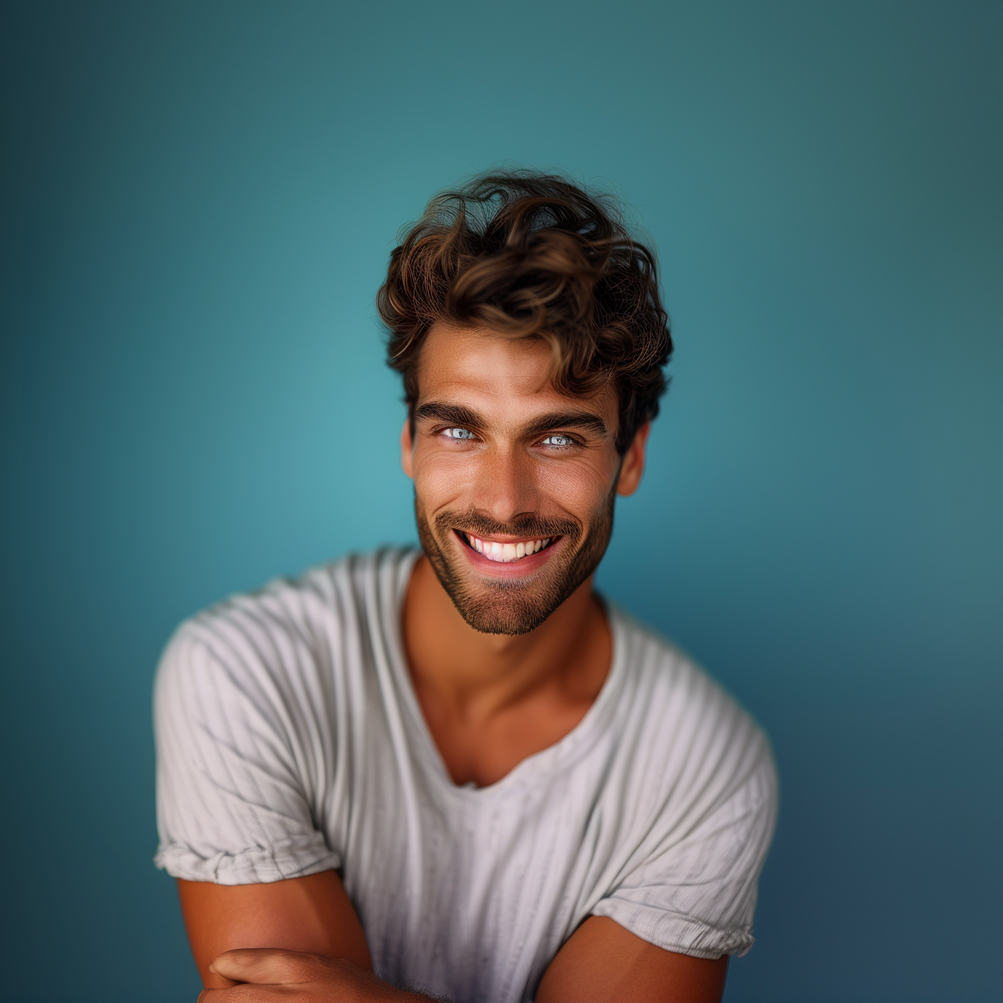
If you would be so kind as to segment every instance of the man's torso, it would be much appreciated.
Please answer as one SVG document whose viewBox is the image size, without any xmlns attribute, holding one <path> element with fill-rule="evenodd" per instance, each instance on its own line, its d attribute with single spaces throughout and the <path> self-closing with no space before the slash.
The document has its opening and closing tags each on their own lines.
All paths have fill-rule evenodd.
<svg viewBox="0 0 1003 1003">
<path fill-rule="evenodd" d="M 772 761 L 762 732 L 709 678 L 660 640 L 612 609 L 613 663 L 597 699 L 575 729 L 486 788 L 454 785 L 426 725 L 409 678 L 400 635 L 401 608 L 415 553 L 386 551 L 321 567 L 296 583 L 278 582 L 254 596 L 236 597 L 185 624 L 166 653 L 158 680 L 159 814 L 162 841 L 157 861 L 177 877 L 238 885 L 338 868 L 365 930 L 378 976 L 415 985 L 457 1001 L 516 1001 L 526 998 L 563 942 L 589 914 L 606 915 L 657 946 L 707 957 L 748 949 L 756 878 L 772 827 L 775 797 Z"/>
</svg>

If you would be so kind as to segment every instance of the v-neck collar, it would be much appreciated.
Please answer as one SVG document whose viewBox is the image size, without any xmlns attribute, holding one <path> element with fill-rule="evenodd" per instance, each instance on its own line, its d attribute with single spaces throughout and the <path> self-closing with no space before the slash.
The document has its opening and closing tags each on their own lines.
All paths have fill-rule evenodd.
<svg viewBox="0 0 1003 1003">
<path fill-rule="evenodd" d="M 575 760 L 590 747 L 603 730 L 615 706 L 625 670 L 625 638 L 620 613 L 608 600 L 603 600 L 611 633 L 612 649 L 611 665 L 598 695 L 577 725 L 555 743 L 523 759 L 498 781 L 484 787 L 455 784 L 435 743 L 418 701 L 406 659 L 403 638 L 403 607 L 410 579 L 421 551 L 418 549 L 402 554 L 395 578 L 396 593 L 394 597 L 392 622 L 387 638 L 387 654 L 398 695 L 412 753 L 426 765 L 429 777 L 446 793 L 455 797 L 484 801 L 506 796 L 548 778 Z"/>
</svg>

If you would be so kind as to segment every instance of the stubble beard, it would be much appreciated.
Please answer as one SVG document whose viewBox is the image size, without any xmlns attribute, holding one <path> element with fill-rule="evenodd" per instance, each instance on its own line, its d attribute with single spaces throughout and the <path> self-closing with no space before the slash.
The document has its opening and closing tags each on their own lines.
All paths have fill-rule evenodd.
<svg viewBox="0 0 1003 1003">
<path fill-rule="evenodd" d="M 508 524 L 497 523 L 475 510 L 464 513 L 441 512 L 434 520 L 434 529 L 424 515 L 419 499 L 415 494 L 415 515 L 421 545 L 440 583 L 467 624 L 477 631 L 490 634 L 517 635 L 529 633 L 541 625 L 598 567 L 611 539 L 616 489 L 609 493 L 595 517 L 585 529 L 573 520 L 555 520 L 531 517 Z M 483 537 L 506 535 L 529 539 L 562 537 L 560 548 L 539 571 L 523 579 L 479 577 L 468 568 L 464 574 L 457 565 L 462 558 L 453 555 L 451 547 L 455 529 Z"/>
</svg>

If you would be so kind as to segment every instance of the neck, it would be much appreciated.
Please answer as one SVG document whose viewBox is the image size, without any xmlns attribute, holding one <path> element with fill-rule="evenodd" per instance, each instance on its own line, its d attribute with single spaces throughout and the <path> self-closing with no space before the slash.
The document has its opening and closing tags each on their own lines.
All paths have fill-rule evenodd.
<svg viewBox="0 0 1003 1003">
<path fill-rule="evenodd" d="M 455 715 L 471 721 L 485 720 L 542 690 L 556 688 L 573 700 L 593 700 L 608 673 L 611 640 L 605 614 L 592 589 L 591 576 L 539 627 L 529 633 L 515 636 L 487 634 L 474 630 L 462 619 L 424 555 L 415 565 L 404 603 L 403 631 L 408 663 L 417 690 L 430 692 Z"/>
</svg>

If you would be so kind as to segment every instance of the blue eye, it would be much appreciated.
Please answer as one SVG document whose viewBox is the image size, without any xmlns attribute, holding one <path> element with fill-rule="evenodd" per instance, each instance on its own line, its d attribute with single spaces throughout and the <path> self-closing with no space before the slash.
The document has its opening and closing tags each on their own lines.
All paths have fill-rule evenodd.
<svg viewBox="0 0 1003 1003">
<path fill-rule="evenodd" d="M 562 434 L 556 433 L 545 437 L 542 441 L 543 444 L 561 447 L 568 447 L 576 444 L 574 439 L 569 436 Z"/>
<path fill-rule="evenodd" d="M 457 427 L 443 429 L 442 434 L 449 438 L 458 441 L 465 441 L 475 438 L 474 434 L 468 429 Z"/>
</svg>

